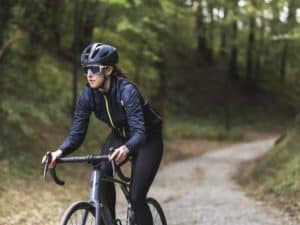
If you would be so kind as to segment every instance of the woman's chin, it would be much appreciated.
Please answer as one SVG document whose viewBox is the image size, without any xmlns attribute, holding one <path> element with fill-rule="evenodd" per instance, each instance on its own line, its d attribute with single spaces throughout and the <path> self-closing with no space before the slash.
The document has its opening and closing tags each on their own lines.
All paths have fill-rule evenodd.
<svg viewBox="0 0 300 225">
<path fill-rule="evenodd" d="M 91 82 L 89 83 L 91 88 L 98 88 L 100 86 L 94 83 L 95 82 Z"/>
</svg>

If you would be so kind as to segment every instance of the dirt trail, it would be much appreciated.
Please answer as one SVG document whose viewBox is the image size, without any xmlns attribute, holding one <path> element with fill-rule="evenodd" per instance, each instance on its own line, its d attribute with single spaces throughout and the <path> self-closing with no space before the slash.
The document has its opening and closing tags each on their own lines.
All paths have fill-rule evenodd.
<svg viewBox="0 0 300 225">
<path fill-rule="evenodd" d="M 263 203 L 250 199 L 232 179 L 231 177 L 238 167 L 238 164 L 247 160 L 253 159 L 263 154 L 271 148 L 274 143 L 275 138 L 262 141 L 258 141 L 244 144 L 240 144 L 207 153 L 202 156 L 176 163 L 165 168 L 159 173 L 151 190 L 149 195 L 153 196 L 161 201 L 166 214 L 169 225 L 173 225 L 177 224 L 184 225 L 198 224 L 205 225 L 296 225 L 297 223 L 292 221 L 285 215 L 275 209 L 271 208 Z"/>
</svg>

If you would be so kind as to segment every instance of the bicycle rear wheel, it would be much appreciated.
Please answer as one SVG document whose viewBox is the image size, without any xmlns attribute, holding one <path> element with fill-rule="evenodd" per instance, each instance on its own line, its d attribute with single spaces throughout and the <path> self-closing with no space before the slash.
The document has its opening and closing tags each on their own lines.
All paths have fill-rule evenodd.
<svg viewBox="0 0 300 225">
<path fill-rule="evenodd" d="M 153 224 L 156 225 L 167 225 L 166 217 L 165 216 L 162 208 L 158 202 L 158 201 L 152 198 L 147 198 L 147 200 L 146 200 L 151 212 L 153 220 Z"/>
<path fill-rule="evenodd" d="M 95 208 L 90 204 L 86 202 L 76 202 L 67 209 L 63 216 L 60 224 L 63 225 L 94 225 L 95 223 Z"/>
</svg>

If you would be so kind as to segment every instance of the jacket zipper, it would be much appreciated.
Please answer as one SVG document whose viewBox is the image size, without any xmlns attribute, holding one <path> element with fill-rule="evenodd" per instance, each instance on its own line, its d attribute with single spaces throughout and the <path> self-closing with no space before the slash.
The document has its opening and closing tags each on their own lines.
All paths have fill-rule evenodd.
<svg viewBox="0 0 300 225">
<path fill-rule="evenodd" d="M 105 95 L 103 95 L 104 97 L 106 108 L 107 113 L 111 124 L 114 129 L 116 129 L 116 128 L 113 122 L 110 112 L 108 104 L 107 96 Z"/>
<path fill-rule="evenodd" d="M 122 128 L 123 133 L 123 137 L 126 138 L 126 134 L 124 126 L 123 128 L 122 126 L 123 130 Z"/>
<path fill-rule="evenodd" d="M 114 129 L 116 129 L 116 128 L 113 122 L 110 112 L 108 102 L 107 96 L 105 95 L 103 95 L 104 97 L 106 108 L 107 113 L 111 124 Z M 122 129 L 117 129 L 117 130 L 121 135 L 122 136 L 124 137 L 122 138 L 126 138 L 126 134 L 125 127 L 122 127 Z"/>
</svg>

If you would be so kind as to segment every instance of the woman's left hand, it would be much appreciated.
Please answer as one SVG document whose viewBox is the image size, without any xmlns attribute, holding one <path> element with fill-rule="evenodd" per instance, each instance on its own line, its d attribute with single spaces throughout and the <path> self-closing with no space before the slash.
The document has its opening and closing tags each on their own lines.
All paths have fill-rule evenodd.
<svg viewBox="0 0 300 225">
<path fill-rule="evenodd" d="M 129 152 L 129 150 L 126 145 L 123 145 L 118 148 L 116 148 L 112 155 L 109 156 L 109 161 L 114 160 L 116 163 L 118 165 L 123 162 L 126 158 Z"/>
</svg>

